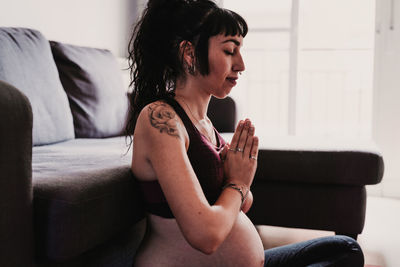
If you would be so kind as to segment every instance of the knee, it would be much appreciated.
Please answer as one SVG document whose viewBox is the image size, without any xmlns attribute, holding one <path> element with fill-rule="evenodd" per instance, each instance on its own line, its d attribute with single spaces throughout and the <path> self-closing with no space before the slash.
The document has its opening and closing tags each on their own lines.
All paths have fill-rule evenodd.
<svg viewBox="0 0 400 267">
<path fill-rule="evenodd" d="M 352 238 L 347 236 L 338 235 L 334 238 L 341 242 L 345 242 L 346 245 L 345 245 L 347 257 L 350 263 L 348 266 L 364 266 L 364 255 L 362 250 L 360 246 L 357 241 Z"/>
<path fill-rule="evenodd" d="M 334 237 L 342 242 L 345 242 L 347 245 L 348 249 L 356 251 L 360 251 L 362 254 L 362 250 L 360 246 L 357 241 L 350 237 L 342 235 L 337 235 Z"/>
</svg>

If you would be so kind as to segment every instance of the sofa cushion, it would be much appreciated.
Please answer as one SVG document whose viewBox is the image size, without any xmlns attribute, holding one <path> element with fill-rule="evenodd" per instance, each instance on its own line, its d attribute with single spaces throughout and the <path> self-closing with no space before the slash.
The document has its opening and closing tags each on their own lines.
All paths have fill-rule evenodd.
<svg viewBox="0 0 400 267">
<path fill-rule="evenodd" d="M 51 41 L 51 46 L 54 58 L 60 74 L 60 78 L 69 99 L 74 120 L 75 132 L 77 138 L 99 138 L 117 136 L 121 135 L 124 130 L 126 116 L 128 108 L 127 89 L 123 87 L 122 74 L 117 61 L 110 51 L 103 49 L 99 49 L 65 44 L 57 42 Z"/>
<path fill-rule="evenodd" d="M 74 133 L 72 117 L 67 97 L 62 87 L 54 60 L 51 53 L 49 43 L 41 33 L 35 30 L 22 28 L 0 28 L 0 79 L 16 87 L 26 95 L 31 103 L 33 115 L 33 145 L 43 145 L 62 141 L 74 138 Z"/>
<path fill-rule="evenodd" d="M 70 259 L 97 246 L 130 227 L 144 216 L 140 200 L 130 168 L 131 153 L 126 153 L 125 139 L 121 137 L 102 139 L 77 139 L 52 145 L 33 148 L 33 175 L 35 233 L 37 253 L 41 259 L 47 259 L 57 261 Z"/>
<path fill-rule="evenodd" d="M 384 165 L 383 159 L 376 144 L 372 140 L 359 138 L 309 137 L 259 137 L 260 141 L 258 159 L 258 165 L 253 184 L 265 182 L 284 182 L 316 184 L 347 185 L 369 185 L 379 183 L 383 177 Z M 233 134 L 229 133 L 221 134 L 226 141 L 230 142 Z"/>
</svg>

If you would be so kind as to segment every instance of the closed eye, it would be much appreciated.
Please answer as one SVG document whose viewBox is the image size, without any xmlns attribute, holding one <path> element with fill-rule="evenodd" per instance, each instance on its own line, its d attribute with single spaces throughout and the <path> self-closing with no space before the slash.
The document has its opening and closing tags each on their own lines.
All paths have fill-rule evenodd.
<svg viewBox="0 0 400 267">
<path fill-rule="evenodd" d="M 234 53 L 233 52 L 227 51 L 225 50 L 224 52 L 228 55 L 234 55 Z"/>
</svg>

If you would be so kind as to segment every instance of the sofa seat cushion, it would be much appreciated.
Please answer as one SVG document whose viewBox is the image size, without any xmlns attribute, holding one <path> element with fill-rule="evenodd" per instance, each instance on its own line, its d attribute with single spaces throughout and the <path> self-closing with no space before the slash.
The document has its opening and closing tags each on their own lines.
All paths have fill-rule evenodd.
<svg viewBox="0 0 400 267">
<path fill-rule="evenodd" d="M 71 111 L 66 94 L 63 89 L 51 51 L 49 43 L 39 31 L 22 28 L 0 28 L 0 80 L 4 81 L 14 86 L 26 95 L 31 103 L 33 116 L 33 145 L 43 145 L 62 141 L 74 138 L 74 134 L 73 121 Z"/>
<path fill-rule="evenodd" d="M 317 137 L 261 137 L 259 145 L 258 164 L 256 173 L 253 184 L 271 181 L 278 182 L 308 183 L 317 184 L 348 185 L 360 186 L 379 183 L 382 179 L 384 168 L 384 162 L 377 146 L 372 140 L 359 138 L 337 138 L 331 137 L 327 138 Z M 232 133 L 221 134 L 228 143 L 233 135 Z"/>
<path fill-rule="evenodd" d="M 122 136 L 108 139 L 77 139 L 55 144 L 33 148 L 33 175 L 35 234 L 38 258 L 56 261 L 70 259 L 110 239 L 119 233 L 127 229 L 144 216 L 137 189 L 130 169 L 131 153 L 126 153 L 125 140 Z"/>
</svg>

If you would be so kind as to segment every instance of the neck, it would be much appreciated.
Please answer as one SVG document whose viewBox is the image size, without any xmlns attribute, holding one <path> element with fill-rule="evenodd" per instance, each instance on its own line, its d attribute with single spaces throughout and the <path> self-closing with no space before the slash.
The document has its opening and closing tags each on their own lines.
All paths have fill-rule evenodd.
<svg viewBox="0 0 400 267">
<path fill-rule="evenodd" d="M 181 100 L 185 106 L 186 104 L 190 110 L 188 111 L 193 114 L 191 115 L 196 117 L 195 119 L 199 120 L 203 120 L 207 118 L 207 112 L 208 106 L 211 96 L 207 91 L 194 84 L 187 80 L 184 85 L 179 86 L 179 83 L 174 91 L 178 101 Z"/>
</svg>

